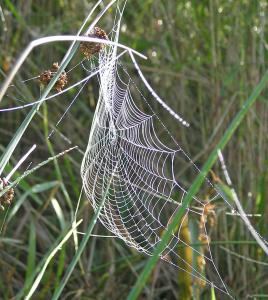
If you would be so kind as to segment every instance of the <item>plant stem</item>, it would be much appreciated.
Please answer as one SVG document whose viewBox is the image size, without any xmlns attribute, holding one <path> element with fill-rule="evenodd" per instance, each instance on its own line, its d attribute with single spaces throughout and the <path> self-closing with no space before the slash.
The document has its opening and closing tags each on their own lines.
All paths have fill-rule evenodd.
<svg viewBox="0 0 268 300">
<path fill-rule="evenodd" d="M 76 253 L 68 267 L 65 275 L 60 283 L 58 287 L 55 291 L 53 295 L 52 300 L 57 300 L 60 296 L 72 273 L 82 254 L 85 248 L 93 230 L 101 211 L 105 203 L 105 201 L 109 191 L 111 183 L 113 179 L 113 175 L 117 167 L 116 165 L 114 171 L 112 174 L 108 184 L 101 202 L 91 221 L 87 230 L 83 238 L 81 243 L 78 248 Z"/>
</svg>

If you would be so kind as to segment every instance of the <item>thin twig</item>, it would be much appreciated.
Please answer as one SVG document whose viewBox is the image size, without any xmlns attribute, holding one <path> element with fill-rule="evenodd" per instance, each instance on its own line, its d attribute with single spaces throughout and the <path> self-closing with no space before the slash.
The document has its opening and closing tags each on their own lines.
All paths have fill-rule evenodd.
<svg viewBox="0 0 268 300">
<path fill-rule="evenodd" d="M 236 192 L 234 188 L 233 187 L 232 182 L 227 169 L 224 159 L 223 155 L 220 149 L 218 151 L 218 155 L 222 168 L 226 181 L 231 191 L 233 200 L 235 203 L 240 214 L 240 216 L 256 241 L 266 254 L 267 256 L 268 254 L 268 250 L 267 243 L 258 233 L 254 228 L 250 222 L 246 214 L 243 209 Z"/>
<path fill-rule="evenodd" d="M 9 181 L 13 175 L 16 171 L 29 156 L 36 148 L 36 144 L 34 144 L 29 150 L 18 162 L 15 166 L 10 172 L 4 179 L 6 182 L 10 182 Z"/>
<path fill-rule="evenodd" d="M 52 161 L 64 155 L 77 148 L 77 146 L 76 146 L 74 147 L 73 147 L 63 151 L 56 155 L 48 158 L 48 159 L 40 163 L 33 168 L 27 171 L 2 190 L 0 192 L 0 197 L 8 191 L 9 189 L 13 187 L 17 184 L 23 179 L 39 169 L 40 168 Z"/>
</svg>

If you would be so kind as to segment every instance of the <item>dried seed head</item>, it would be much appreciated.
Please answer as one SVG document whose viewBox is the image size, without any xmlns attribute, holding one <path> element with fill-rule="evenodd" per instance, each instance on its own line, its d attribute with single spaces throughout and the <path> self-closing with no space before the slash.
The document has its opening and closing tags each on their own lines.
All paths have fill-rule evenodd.
<svg viewBox="0 0 268 300">
<path fill-rule="evenodd" d="M 84 55 L 86 59 L 90 59 L 94 54 L 98 53 L 103 49 L 105 45 L 102 43 L 85 42 L 81 42 L 80 46 L 80 50 L 83 55 Z M 106 32 L 102 29 L 98 27 L 95 27 L 88 35 L 88 37 L 103 39 L 107 40 L 108 38 Z"/>
<path fill-rule="evenodd" d="M 0 197 L 0 209 L 4 210 L 4 206 L 6 205 L 10 205 L 12 201 L 14 198 L 14 189 L 12 188 L 10 188 L 7 192 Z M 5 181 L 4 180 L 0 178 L 0 191 L 4 189 L 6 185 Z"/>
<path fill-rule="evenodd" d="M 200 218 L 199 224 L 199 228 L 200 230 L 204 230 L 206 222 L 207 222 L 207 216 L 205 215 L 201 215 Z"/>
<path fill-rule="evenodd" d="M 209 235 L 208 237 L 205 233 L 201 233 L 198 238 L 201 243 L 203 244 L 207 244 L 208 243 L 209 245 L 210 241 Z"/>
<path fill-rule="evenodd" d="M 52 72 L 56 73 L 58 71 L 59 67 L 59 66 L 58 62 L 55 62 L 52 64 L 51 71 Z"/>
<path fill-rule="evenodd" d="M 4 204 L 9 204 L 7 205 L 11 204 L 12 201 L 14 197 L 14 189 L 12 188 L 8 190 L 3 196 L 4 200 Z"/>
<path fill-rule="evenodd" d="M 197 263 L 199 270 L 199 271 L 203 271 L 206 265 L 206 262 L 204 256 L 200 255 L 198 255 L 197 258 Z"/>
<path fill-rule="evenodd" d="M 206 281 L 204 279 L 200 278 L 195 278 L 194 280 L 194 284 L 199 287 L 201 288 L 205 288 L 206 286 Z"/>
<path fill-rule="evenodd" d="M 47 70 L 42 73 L 39 77 L 39 81 L 41 85 L 47 86 L 51 80 L 52 78 L 58 70 L 59 69 L 59 65 L 58 62 L 54 62 L 50 70 Z M 65 71 L 63 71 L 56 82 L 54 87 L 57 91 L 58 92 L 62 91 L 63 88 L 67 85 L 68 79 L 67 75 Z"/>
<path fill-rule="evenodd" d="M 208 203 L 206 204 L 205 205 L 204 210 L 204 214 L 207 215 L 208 215 L 214 212 L 215 206 L 214 204 Z"/>
<path fill-rule="evenodd" d="M 52 77 L 52 72 L 49 70 L 47 70 L 43 72 L 39 77 L 39 82 L 44 85 L 48 85 L 48 84 L 50 81 Z"/>
</svg>

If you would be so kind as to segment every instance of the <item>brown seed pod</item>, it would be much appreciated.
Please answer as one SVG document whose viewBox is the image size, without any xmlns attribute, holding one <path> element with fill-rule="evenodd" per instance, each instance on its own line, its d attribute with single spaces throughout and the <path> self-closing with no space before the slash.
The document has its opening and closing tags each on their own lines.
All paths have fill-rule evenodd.
<svg viewBox="0 0 268 300">
<path fill-rule="evenodd" d="M 209 244 L 210 242 L 210 237 L 205 234 L 207 233 L 200 233 L 198 237 L 199 241 L 203 244 Z"/>
<path fill-rule="evenodd" d="M 204 256 L 200 255 L 198 255 L 197 258 L 197 264 L 200 271 L 203 271 L 205 266 L 206 266 L 206 262 Z"/>
<path fill-rule="evenodd" d="M 54 62 L 50 70 L 47 70 L 42 73 L 41 74 L 39 77 L 39 81 L 41 85 L 47 86 L 51 80 L 52 78 L 58 70 L 59 69 L 59 65 L 58 62 Z M 63 71 L 56 82 L 54 87 L 57 91 L 58 92 L 62 91 L 63 88 L 67 85 L 68 79 L 67 75 L 65 71 Z"/>
<path fill-rule="evenodd" d="M 6 205 L 10 205 L 12 201 L 14 198 L 14 189 L 12 188 L 10 188 L 7 192 L 0 197 L 0 209 L 4 210 L 5 206 Z M 4 189 L 6 185 L 5 181 L 4 180 L 0 178 L 0 191 Z"/>
<path fill-rule="evenodd" d="M 84 55 L 86 59 L 90 59 L 94 54 L 98 53 L 103 49 L 105 45 L 102 43 L 85 42 L 81 42 L 80 46 L 80 50 L 83 55 Z M 108 37 L 105 31 L 102 29 L 98 27 L 95 27 L 88 35 L 88 37 L 103 39 L 107 40 L 108 38 Z"/>
<path fill-rule="evenodd" d="M 204 279 L 200 278 L 194 278 L 193 282 L 194 284 L 195 285 L 201 288 L 205 288 L 206 286 L 206 281 Z"/>
</svg>

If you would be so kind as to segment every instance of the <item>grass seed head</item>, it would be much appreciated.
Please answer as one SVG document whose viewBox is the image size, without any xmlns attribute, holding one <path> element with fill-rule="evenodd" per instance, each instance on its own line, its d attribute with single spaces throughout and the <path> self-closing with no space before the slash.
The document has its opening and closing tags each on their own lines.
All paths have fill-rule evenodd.
<svg viewBox="0 0 268 300">
<path fill-rule="evenodd" d="M 58 62 L 54 62 L 52 65 L 51 69 L 44 71 L 39 77 L 39 81 L 41 85 L 47 86 L 51 80 L 52 78 L 58 70 L 59 69 L 59 65 Z M 54 86 L 57 92 L 60 92 L 66 86 L 68 82 L 68 78 L 66 73 L 64 70 L 60 75 Z"/>
<path fill-rule="evenodd" d="M 12 201 L 14 198 L 14 189 L 12 188 L 10 188 L 7 192 L 0 197 L 0 209 L 4 210 L 6 205 L 10 205 Z M 6 185 L 6 184 L 4 180 L 0 178 L 0 191 L 4 189 Z"/>
<path fill-rule="evenodd" d="M 98 53 L 103 49 L 105 45 L 103 43 L 85 42 L 81 42 L 80 46 L 80 50 L 83 55 L 84 55 L 86 59 L 90 59 L 94 54 Z M 103 39 L 107 40 L 108 38 L 106 32 L 102 29 L 98 27 L 95 27 L 88 35 L 88 37 Z"/>
</svg>

